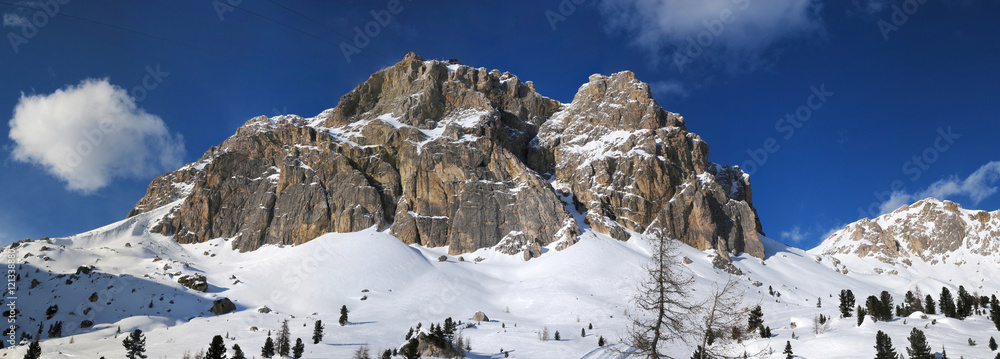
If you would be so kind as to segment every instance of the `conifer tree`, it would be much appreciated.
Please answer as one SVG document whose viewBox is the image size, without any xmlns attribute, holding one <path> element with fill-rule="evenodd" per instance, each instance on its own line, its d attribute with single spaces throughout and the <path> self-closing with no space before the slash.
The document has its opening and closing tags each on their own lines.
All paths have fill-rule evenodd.
<svg viewBox="0 0 1000 359">
<path fill-rule="evenodd" d="M 939 299 L 939 306 L 941 314 L 946 316 L 950 318 L 956 317 L 956 306 L 953 298 L 951 293 L 947 287 L 943 287 L 941 295 Z"/>
<path fill-rule="evenodd" d="M 314 342 L 314 344 L 318 344 L 322 340 L 324 333 L 323 334 L 324 327 L 321 320 L 316 320 L 314 325 L 314 329 L 312 338 Z"/>
<path fill-rule="evenodd" d="M 866 310 L 864 309 L 859 305 L 857 308 L 857 326 L 861 326 L 867 314 Z"/>
<path fill-rule="evenodd" d="M 223 337 L 219 335 L 215 335 L 212 340 L 209 347 L 204 359 L 227 359 L 227 350 L 225 346 Z"/>
<path fill-rule="evenodd" d="M 871 315 L 874 321 L 878 322 L 881 318 L 881 301 L 873 295 L 867 298 L 865 306 L 866 306 L 866 313 Z"/>
<path fill-rule="evenodd" d="M 925 334 L 921 331 L 919 329 L 913 328 L 908 338 L 910 346 L 906 349 L 910 359 L 933 359 L 934 357 L 928 344 L 927 343 Z"/>
<path fill-rule="evenodd" d="M 790 343 L 790 341 L 786 341 L 786 345 L 784 349 L 783 354 L 786 354 L 786 359 L 793 359 L 793 354 L 792 347 Z"/>
<path fill-rule="evenodd" d="M 969 311 L 971 311 L 971 305 L 968 304 L 965 297 L 959 295 L 956 301 L 956 305 L 955 318 L 963 320 L 971 314 Z"/>
<path fill-rule="evenodd" d="M 600 336 L 598 340 L 598 345 L 599 347 L 603 347 L 606 343 L 605 338 L 604 340 L 603 336 Z"/>
<path fill-rule="evenodd" d="M 973 314 L 973 305 L 975 301 L 975 297 L 968 293 L 964 286 L 959 286 L 957 305 L 956 306 L 956 316 L 961 319 L 963 319 Z"/>
<path fill-rule="evenodd" d="M 555 331 L 554 338 L 555 341 L 560 341 L 561 339 L 559 331 L 557 331 L 559 330 Z"/>
<path fill-rule="evenodd" d="M 23 358 L 26 359 L 39 359 L 40 357 L 41 351 L 39 342 L 37 340 L 31 342 L 25 355 Z"/>
<path fill-rule="evenodd" d="M 879 301 L 881 305 L 880 310 L 880 320 L 885 321 L 891 321 L 893 317 L 893 308 L 894 308 L 892 296 L 886 291 L 882 291 L 880 295 L 880 299 Z"/>
<path fill-rule="evenodd" d="M 928 294 L 925 299 L 924 305 L 924 309 L 926 314 L 932 315 L 936 314 L 936 306 L 935 302 L 930 294 Z"/>
<path fill-rule="evenodd" d="M 275 353 L 275 349 L 273 339 L 269 336 L 268 336 L 262 349 L 261 354 L 263 358 L 270 358 L 274 357 Z"/>
<path fill-rule="evenodd" d="M 581 330 L 581 337 L 586 337 L 586 330 L 587 329 L 583 328 Z"/>
<path fill-rule="evenodd" d="M 999 348 L 998 347 L 997 343 L 993 337 L 991 337 L 989 343 L 989 348 L 992 350 L 990 351 L 995 351 Z"/>
<path fill-rule="evenodd" d="M 897 359 L 897 354 L 891 343 L 891 339 L 888 335 L 881 331 L 878 331 L 876 335 L 876 342 L 875 347 L 876 351 L 876 355 L 875 359 Z"/>
<path fill-rule="evenodd" d="M 755 331 L 762 326 L 763 322 L 763 314 L 761 306 L 757 305 L 749 312 L 748 321 L 748 331 Z"/>
<path fill-rule="evenodd" d="M 382 353 L 380 359 L 391 359 L 392 355 L 392 354 L 391 350 L 387 349 Z"/>
<path fill-rule="evenodd" d="M 841 291 L 840 296 L 840 302 L 839 307 L 841 314 L 843 318 L 851 317 L 852 313 L 851 312 L 855 305 L 855 298 L 853 293 L 850 289 L 846 289 Z"/>
<path fill-rule="evenodd" d="M 921 298 L 917 296 L 911 291 L 907 291 L 905 298 L 905 302 L 907 309 L 908 314 L 917 311 L 926 312 L 921 302 Z"/>
<path fill-rule="evenodd" d="M 304 344 L 301 338 L 297 338 L 294 346 L 292 349 L 293 359 L 301 359 L 304 352 Z M 366 356 L 367 354 L 367 349 L 365 352 Z"/>
<path fill-rule="evenodd" d="M 238 344 L 234 344 L 232 350 L 233 348 L 234 352 L 232 359 L 246 359 L 245 353 L 243 352 L 241 348 Z"/>
<path fill-rule="evenodd" d="M 455 331 L 457 326 L 454 320 L 451 317 L 445 318 L 443 332 L 447 336 L 448 340 L 453 340 Z"/>
<path fill-rule="evenodd" d="M 407 359 L 416 359 L 420 358 L 420 354 L 418 351 L 418 347 L 419 343 L 416 338 L 412 338 L 399 350 L 399 354 L 403 356 Z"/>
<path fill-rule="evenodd" d="M 340 314 L 339 322 L 340 326 L 345 326 L 348 322 L 348 311 L 346 307 L 346 305 L 343 305 L 340 311 L 341 316 Z M 418 328 L 419 330 L 419 326 L 418 324 Z"/>
<path fill-rule="evenodd" d="M 143 359 L 147 358 L 145 351 L 145 337 L 140 329 L 135 329 L 132 333 L 123 340 L 123 345 L 126 350 L 126 357 L 129 359 Z"/>
<path fill-rule="evenodd" d="M 288 326 L 288 320 L 284 319 L 281 329 L 278 335 L 277 346 L 277 354 L 281 356 L 288 356 L 290 352 L 290 332 Z"/>
<path fill-rule="evenodd" d="M 990 317 L 994 324 L 997 330 L 1000 330 L 1000 302 L 995 295 L 993 295 L 990 302 Z"/>
</svg>

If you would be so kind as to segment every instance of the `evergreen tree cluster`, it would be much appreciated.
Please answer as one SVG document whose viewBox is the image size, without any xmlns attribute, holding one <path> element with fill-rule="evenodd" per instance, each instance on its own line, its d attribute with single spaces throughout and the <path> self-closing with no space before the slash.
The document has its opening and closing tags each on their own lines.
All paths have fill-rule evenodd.
<svg viewBox="0 0 1000 359">
<path fill-rule="evenodd" d="M 867 314 L 872 316 L 875 321 L 891 321 L 893 318 L 893 300 L 891 295 L 886 291 L 882 291 L 879 298 L 873 295 L 868 297 L 865 305 Z M 859 326 L 860 324 L 863 319 L 859 319 Z"/>
<path fill-rule="evenodd" d="M 904 297 L 904 302 L 900 305 L 896 307 L 896 315 L 900 317 L 906 317 L 910 315 L 915 312 L 925 312 L 924 307 L 921 299 L 911 291 L 907 291 Z"/>
<path fill-rule="evenodd" d="M 450 316 L 444 320 L 443 324 L 435 323 L 430 324 L 422 337 L 421 332 L 422 323 L 418 323 L 416 327 L 416 332 L 412 326 L 405 336 L 406 344 L 399 350 L 399 354 L 407 358 L 419 358 L 420 356 L 418 349 L 421 340 L 446 351 L 457 357 L 464 357 L 465 352 L 471 350 L 470 342 L 467 338 L 463 338 L 460 333 L 457 333 L 457 328 L 462 323 L 454 321 Z"/>
<path fill-rule="evenodd" d="M 841 313 L 841 317 L 846 318 L 852 316 L 852 310 L 855 305 L 855 297 L 852 291 L 847 289 L 841 291 L 839 298 L 840 300 L 839 309 Z"/>
<path fill-rule="evenodd" d="M 956 303 L 956 318 L 960 319 L 964 319 L 972 315 L 974 306 L 978 308 L 979 303 L 979 299 L 968 292 L 963 286 L 959 286 L 958 297 Z"/>
<path fill-rule="evenodd" d="M 261 351 L 262 358 L 273 358 L 274 356 L 285 357 L 291 356 L 293 358 L 297 359 L 301 358 L 304 352 L 304 344 L 301 338 L 297 338 L 294 345 L 291 344 L 291 337 L 287 319 L 282 322 L 282 326 L 276 341 L 271 337 L 270 330 Z M 319 334 L 318 338 L 322 340 L 322 323 L 318 320 L 314 329 L 313 337 L 315 342 L 317 335 L 317 329 Z"/>
</svg>

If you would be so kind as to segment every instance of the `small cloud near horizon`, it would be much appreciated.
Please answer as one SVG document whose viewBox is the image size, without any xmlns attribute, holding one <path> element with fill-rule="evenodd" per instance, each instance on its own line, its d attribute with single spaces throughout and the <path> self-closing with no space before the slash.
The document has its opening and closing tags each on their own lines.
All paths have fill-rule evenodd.
<svg viewBox="0 0 1000 359">
<path fill-rule="evenodd" d="M 795 226 L 790 230 L 781 232 L 780 237 L 785 240 L 789 240 L 795 243 L 801 242 L 808 234 L 808 232 L 803 232 L 800 226 Z"/>
<path fill-rule="evenodd" d="M 983 165 L 964 179 L 954 175 L 937 181 L 923 190 L 912 193 L 901 191 L 895 191 L 880 206 L 881 214 L 889 213 L 901 207 L 926 198 L 934 198 L 941 200 L 959 198 L 969 198 L 973 207 L 987 198 L 997 193 L 998 188 L 995 184 L 1000 181 L 1000 161 L 993 161 Z"/>
</svg>

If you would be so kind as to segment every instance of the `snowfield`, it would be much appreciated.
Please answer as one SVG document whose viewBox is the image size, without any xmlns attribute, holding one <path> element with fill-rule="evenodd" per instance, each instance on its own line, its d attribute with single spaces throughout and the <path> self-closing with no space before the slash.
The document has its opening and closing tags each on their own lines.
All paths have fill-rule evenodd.
<svg viewBox="0 0 1000 359">
<path fill-rule="evenodd" d="M 629 302 L 651 254 L 649 242 L 638 233 L 624 243 L 586 229 L 579 242 L 562 251 L 546 248 L 542 256 L 528 261 L 486 249 L 461 256 L 447 256 L 447 248 L 408 246 L 386 232 L 370 229 L 354 233 L 328 234 L 294 247 L 267 246 L 247 254 L 233 251 L 225 238 L 185 246 L 148 230 L 169 210 L 169 206 L 72 237 L 24 243 L 1 254 L 18 259 L 16 305 L 22 312 L 16 324 L 30 333 L 62 320 L 64 337 L 41 340 L 42 358 L 124 358 L 123 334 L 138 328 L 146 334 L 149 358 L 178 358 L 207 348 L 213 335 L 225 335 L 227 348 L 238 343 L 249 357 L 257 357 L 269 331 L 277 332 L 283 320 L 289 319 L 292 337 L 307 342 L 304 358 L 349 358 L 358 347 L 367 343 L 374 355 L 402 345 L 408 329 L 422 323 L 424 329 L 449 317 L 472 325 L 458 326 L 471 342 L 470 358 L 503 358 L 502 348 L 513 358 L 618 358 L 628 347 L 618 343 L 628 325 Z M 946 346 L 950 358 L 994 358 L 986 343 L 1000 335 L 986 316 L 973 316 L 963 321 L 932 315 L 923 320 L 920 313 L 888 322 L 873 322 L 870 317 L 858 328 L 855 317 L 840 319 L 837 307 L 840 289 L 852 289 L 860 305 L 866 297 L 888 289 L 898 305 L 906 291 L 918 288 L 937 299 L 943 284 L 955 290 L 960 283 L 979 295 L 997 294 L 997 279 L 966 284 L 961 270 L 996 267 L 996 259 L 977 267 L 971 262 L 957 270 L 917 265 L 898 275 L 879 275 L 859 271 L 842 274 L 818 256 L 765 238 L 766 260 L 740 255 L 732 260 L 743 273 L 739 279 L 746 306 L 761 305 L 774 337 L 746 342 L 748 353 L 770 347 L 774 351 L 770 358 L 779 358 L 787 340 L 799 358 L 872 358 L 877 330 L 888 332 L 898 352 L 904 353 L 911 327 L 924 330 L 935 352 Z M 690 297 L 702 298 L 730 275 L 712 266 L 712 254 L 681 245 L 677 259 L 690 258 L 684 269 L 697 279 Z M 177 284 L 179 276 L 204 274 L 210 287 L 204 294 Z M 217 316 L 209 312 L 214 299 L 229 297 L 237 306 L 236 312 Z M 315 319 L 326 324 L 325 338 L 315 346 L 310 339 Z M 0 349 L 0 358 L 21 358 L 28 346 Z M 832 318 L 825 329 L 814 335 L 813 318 L 820 313 Z M 546 328 L 561 335 L 561 340 L 540 341 L 538 332 Z M 349 323 L 340 327 L 337 322 L 342 304 L 350 310 Z M 471 322 L 477 310 L 488 314 L 490 322 Z M 688 358 L 692 348 L 679 344 L 676 356 Z M 45 311 L 56 304 L 59 310 L 48 320 Z M 605 348 L 596 346 L 600 335 L 610 342 Z M 84 319 L 94 322 L 92 327 L 80 328 Z M 92 266 L 92 272 L 80 271 L 80 266 Z M 581 329 L 593 325 L 582 338 Z M 769 286 L 781 296 L 769 295 Z M 271 313 L 257 311 L 266 305 Z M 969 337 L 979 345 L 968 346 Z"/>
</svg>

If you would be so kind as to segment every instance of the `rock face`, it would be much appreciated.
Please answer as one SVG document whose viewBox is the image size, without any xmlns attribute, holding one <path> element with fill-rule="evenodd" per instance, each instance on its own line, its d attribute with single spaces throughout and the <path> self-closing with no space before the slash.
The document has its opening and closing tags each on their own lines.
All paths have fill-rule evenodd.
<svg viewBox="0 0 1000 359">
<path fill-rule="evenodd" d="M 701 249 L 716 249 L 722 254 L 744 252 L 763 258 L 764 252 L 758 235 L 762 230 L 753 207 L 748 177 L 737 168 L 717 165 L 708 161 L 708 146 L 697 135 L 687 131 L 683 117 L 663 110 L 652 97 L 649 86 L 635 79 L 631 72 L 622 72 L 610 76 L 592 75 L 589 82 L 581 87 L 572 102 L 543 125 L 533 145 L 540 149 L 531 158 L 539 170 L 551 172 L 556 188 L 572 195 L 574 203 L 586 211 L 586 222 L 596 230 L 622 240 L 629 238 L 626 230 L 643 233 L 651 228 L 662 229 L 669 236 Z"/>
<path fill-rule="evenodd" d="M 652 98 L 649 88 L 628 71 L 608 76 L 594 75 L 567 106 L 536 93 L 533 85 L 507 73 L 425 60 L 412 53 L 394 66 L 381 70 L 340 99 L 338 106 L 309 119 L 296 116 L 260 117 L 249 120 L 231 137 L 204 154 L 198 161 L 155 179 L 129 216 L 169 205 L 174 207 L 153 230 L 188 244 L 221 237 L 232 238 L 233 247 L 245 252 L 267 244 L 299 244 L 329 232 L 351 232 L 371 227 L 386 228 L 403 241 L 433 247 L 448 246 L 451 255 L 489 248 L 529 259 L 543 254 L 543 247 L 560 250 L 576 242 L 581 224 L 624 241 L 633 232 L 659 230 L 701 249 L 718 249 L 722 254 L 746 252 L 762 258 L 764 253 L 757 234 L 762 231 L 752 204 L 749 181 L 740 169 L 708 163 L 708 145 L 686 130 L 682 116 L 663 111 Z M 579 224 L 572 213 L 579 212 L 585 220 Z"/>
<path fill-rule="evenodd" d="M 915 262 L 922 262 L 932 265 L 943 263 L 962 264 L 966 261 L 981 257 L 993 258 L 1000 249 L 1000 243 L 995 239 L 1000 237 L 1000 210 L 992 212 L 969 210 L 964 209 L 954 202 L 928 198 L 873 219 L 863 219 L 848 225 L 828 238 L 811 253 L 833 257 L 836 263 L 847 257 L 873 258 L 882 263 L 909 267 Z M 867 268 L 852 268 L 852 270 L 864 270 Z"/>
</svg>

